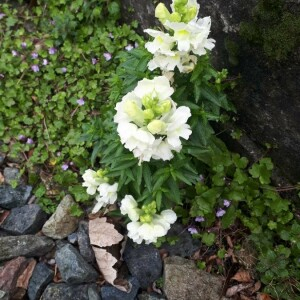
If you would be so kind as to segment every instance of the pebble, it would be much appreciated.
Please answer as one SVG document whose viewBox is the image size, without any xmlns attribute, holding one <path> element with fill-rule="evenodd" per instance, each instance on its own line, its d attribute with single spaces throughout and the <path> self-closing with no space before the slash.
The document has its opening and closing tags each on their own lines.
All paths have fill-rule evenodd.
<svg viewBox="0 0 300 300">
<path fill-rule="evenodd" d="M 93 267 L 87 263 L 84 259 L 75 248 L 71 244 L 67 244 L 56 251 L 55 258 L 57 265 L 62 277 L 63 281 L 70 284 L 76 284 L 92 282 L 98 279 L 99 275 Z"/>
<path fill-rule="evenodd" d="M 152 284 L 156 280 L 162 276 L 162 261 L 158 250 L 152 245 L 138 245 L 134 246 L 134 245 L 131 241 L 127 242 L 123 257 L 131 274 L 138 279 L 139 283 L 142 288 L 146 288 Z"/>
<path fill-rule="evenodd" d="M 4 208 L 5 209 L 11 209 L 16 207 L 20 207 L 25 205 L 29 199 L 31 194 L 32 188 L 31 186 L 23 185 L 21 185 L 15 188 L 15 189 L 10 186 L 11 185 L 2 184 L 4 185 L 0 185 L 0 207 Z"/>
<path fill-rule="evenodd" d="M 5 167 L 3 171 L 3 175 L 5 179 L 5 182 L 9 184 L 12 182 L 15 182 L 20 183 L 20 172 L 18 168 L 9 167 Z"/>
<path fill-rule="evenodd" d="M 10 211 L 10 213 L 0 227 L 0 228 L 13 235 L 35 234 L 40 230 L 47 219 L 47 214 L 41 209 L 39 205 L 35 204 L 29 204 L 31 205 L 26 205 L 22 207 L 14 208 Z"/>
<path fill-rule="evenodd" d="M 33 257 L 37 257 L 42 256 L 49 252 L 54 248 L 55 244 L 52 239 L 47 238 L 49 237 L 30 235 L 23 235 L 21 236 L 12 236 L 0 237 L 0 261 L 7 260 L 16 257 L 20 256 Z"/>
</svg>

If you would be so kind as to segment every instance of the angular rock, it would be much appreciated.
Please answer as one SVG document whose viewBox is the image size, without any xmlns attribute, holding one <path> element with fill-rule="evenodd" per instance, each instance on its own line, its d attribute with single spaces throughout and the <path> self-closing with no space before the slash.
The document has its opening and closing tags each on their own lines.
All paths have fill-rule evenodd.
<svg viewBox="0 0 300 300">
<path fill-rule="evenodd" d="M 3 300 L 11 300 L 9 298 L 9 294 L 7 292 L 0 290 L 0 299 Z"/>
<path fill-rule="evenodd" d="M 136 296 L 140 286 L 139 282 L 136 277 L 131 277 L 127 279 L 129 280 L 128 281 L 132 286 L 130 293 L 124 292 L 109 284 L 105 285 L 101 288 L 101 292 L 102 300 L 131 300 L 136 299 Z"/>
<path fill-rule="evenodd" d="M 158 250 L 154 246 L 150 245 L 140 245 L 134 246 L 132 242 L 127 242 L 123 257 L 131 274 L 138 279 L 139 283 L 142 288 L 147 288 L 148 286 L 162 275 L 162 261 Z"/>
<path fill-rule="evenodd" d="M 168 237 L 174 237 L 178 238 L 178 239 L 174 245 L 170 245 L 168 242 L 162 244 L 161 248 L 162 248 L 168 251 L 170 257 L 171 256 L 175 256 L 188 257 L 192 256 L 192 254 L 200 248 L 201 244 L 201 242 L 197 239 L 193 239 L 190 233 L 186 230 L 185 230 L 184 226 L 178 223 L 174 223 L 171 227 L 167 234 Z"/>
<path fill-rule="evenodd" d="M 20 182 L 20 173 L 19 169 L 11 167 L 6 167 L 5 169 L 4 167 L 3 175 L 5 179 L 5 182 L 9 184 L 12 182 Z"/>
<path fill-rule="evenodd" d="M 51 251 L 55 244 L 50 238 L 42 236 L 26 235 L 21 236 L 14 236 L 0 237 L 0 261 L 7 260 L 16 257 L 20 256 L 33 257 L 37 257 L 42 256 Z"/>
<path fill-rule="evenodd" d="M 60 203 L 54 213 L 47 222 L 43 226 L 42 230 L 45 235 L 50 237 L 54 239 L 62 239 L 66 237 L 75 231 L 78 225 L 79 219 L 76 217 L 71 215 L 71 207 L 76 204 L 73 199 L 70 195 L 66 195 Z"/>
<path fill-rule="evenodd" d="M 36 300 L 40 299 L 40 297 L 44 290 L 47 286 L 53 279 L 54 275 L 54 272 L 44 263 L 42 262 L 37 264 L 35 268 L 31 278 L 29 282 L 28 291 L 27 293 L 28 295 L 29 300 Z"/>
<path fill-rule="evenodd" d="M 9 215 L 2 224 L 0 228 L 11 234 L 15 235 L 34 234 L 40 230 L 47 219 L 47 214 L 41 209 L 39 205 L 35 204 L 30 204 L 22 207 L 14 208 L 11 211 Z"/>
<path fill-rule="evenodd" d="M 90 241 L 88 233 L 88 223 L 85 221 L 81 221 L 79 224 L 79 228 L 77 233 L 79 250 L 80 253 L 84 258 L 87 262 L 91 263 L 95 261 L 95 255 L 93 250 L 90 244 Z"/>
<path fill-rule="evenodd" d="M 163 289 L 168 300 L 175 300 L 182 299 L 197 300 L 201 299 L 210 300 L 215 300 L 221 298 L 223 282 L 221 277 L 214 276 L 202 270 L 198 269 L 193 261 L 179 257 L 173 256 L 175 257 L 167 257 L 164 261 L 164 284 Z"/>
<path fill-rule="evenodd" d="M 94 268 L 89 265 L 79 253 L 72 245 L 68 244 L 57 250 L 55 255 L 55 259 L 63 280 L 67 283 L 72 284 L 76 284 L 92 282 L 96 281 L 99 275 Z"/>
<path fill-rule="evenodd" d="M 73 233 L 69 235 L 68 236 L 68 242 L 72 244 L 76 244 L 78 240 L 78 237 L 76 232 L 74 233 Z"/>
<path fill-rule="evenodd" d="M 53 283 L 49 285 L 48 286 L 42 295 L 40 299 L 41 300 L 101 300 L 100 294 L 99 293 L 99 289 L 96 284 L 75 285 L 71 285 L 63 283 L 55 284 Z"/>
<path fill-rule="evenodd" d="M 17 207 L 24 206 L 27 202 L 28 201 L 31 194 L 32 188 L 31 186 L 21 185 L 14 189 L 10 185 L 2 184 L 4 185 L 0 185 L 0 207 L 7 209 L 11 209 Z"/>
</svg>

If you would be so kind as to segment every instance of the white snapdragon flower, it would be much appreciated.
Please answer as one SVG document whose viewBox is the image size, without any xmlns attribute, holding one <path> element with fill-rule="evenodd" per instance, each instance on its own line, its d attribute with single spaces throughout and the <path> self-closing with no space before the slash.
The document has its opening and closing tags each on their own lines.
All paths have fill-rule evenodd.
<svg viewBox="0 0 300 300">
<path fill-rule="evenodd" d="M 96 192 L 100 184 L 106 182 L 106 180 L 95 171 L 94 171 L 90 169 L 86 170 L 82 176 L 82 177 L 84 181 L 82 185 L 83 187 L 87 187 L 87 194 L 92 195 L 94 195 Z"/>
<path fill-rule="evenodd" d="M 116 114 L 113 120 L 118 124 L 117 131 L 124 147 L 133 152 L 134 156 L 139 158 L 140 162 L 145 161 L 150 161 L 151 158 L 158 159 L 169 160 L 173 157 L 172 150 L 179 152 L 181 148 L 180 138 L 188 139 L 191 132 L 190 127 L 186 123 L 191 114 L 188 107 L 182 107 L 176 108 L 176 104 L 170 97 L 174 91 L 170 84 L 169 80 L 164 76 L 159 76 L 151 80 L 145 79 L 139 82 L 134 90 L 123 97 L 122 101 L 116 105 Z M 179 115 L 182 120 L 177 120 Z M 179 122 L 176 126 L 172 123 Z"/>
<path fill-rule="evenodd" d="M 144 240 L 146 244 L 155 243 L 159 237 L 165 236 L 170 228 L 171 224 L 175 222 L 177 218 L 176 214 L 170 209 L 162 211 L 160 215 L 156 214 L 155 204 L 152 203 L 147 206 L 140 209 L 137 208 L 137 203 L 131 195 L 126 195 L 124 199 L 121 202 L 121 212 L 123 215 L 127 214 L 132 222 L 127 224 L 128 233 L 128 237 L 132 239 L 135 242 L 139 244 Z"/>
<path fill-rule="evenodd" d="M 115 202 L 117 199 L 117 195 L 118 183 L 113 183 L 115 184 L 111 185 L 107 183 L 101 183 L 98 188 L 99 194 L 96 198 L 97 202 L 95 206 L 92 211 L 92 213 L 96 213 L 97 212 L 104 206 L 115 203 Z"/>
</svg>

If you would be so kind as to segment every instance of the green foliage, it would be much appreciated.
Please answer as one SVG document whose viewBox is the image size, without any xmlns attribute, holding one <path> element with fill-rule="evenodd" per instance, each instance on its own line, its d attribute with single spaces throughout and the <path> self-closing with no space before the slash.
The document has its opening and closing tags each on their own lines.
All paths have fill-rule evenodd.
<svg viewBox="0 0 300 300">
<path fill-rule="evenodd" d="M 39 0 L 35 6 L 29 8 L 25 5 L 15 8 L 7 4 L 0 4 L 0 11 L 6 15 L 0 20 L 0 43 L 1 47 L 0 62 L 0 103 L 0 140 L 4 142 L 0 150 L 12 158 L 26 157 L 25 165 L 31 174 L 33 166 L 43 165 L 64 191 L 72 193 L 79 202 L 88 200 L 78 183 L 77 172 L 85 170 L 89 162 L 89 148 L 92 142 L 80 140 L 87 124 L 96 119 L 96 115 L 102 114 L 109 94 L 108 89 L 109 82 L 119 62 L 118 52 L 130 43 L 143 43 L 140 37 L 127 24 L 119 25 L 117 21 L 120 15 L 120 7 L 118 1 L 94 0 L 89 1 L 77 0 L 47 1 Z M 42 206 L 48 211 L 53 211 L 53 206 L 49 204 L 55 196 L 41 198 Z M 39 199 L 48 193 L 46 187 L 38 183 L 35 193 Z M 106 51 L 112 55 L 112 59 L 107 62 L 103 55 Z M 80 106 L 76 101 L 82 97 L 85 105 Z M 31 66 L 38 66 L 40 71 L 34 72 Z M 54 54 L 48 53 L 51 47 L 56 49 Z M 63 164 L 69 168 L 67 172 L 62 170 Z M 33 58 L 31 53 L 37 53 L 38 57 Z M 27 138 L 32 139 L 33 143 L 27 143 Z M 18 55 L 14 56 L 12 51 L 16 51 Z M 34 179 L 34 185 L 39 182 Z"/>
<path fill-rule="evenodd" d="M 260 0 L 252 13 L 253 17 L 252 22 L 247 22 L 241 23 L 240 35 L 246 39 L 246 40 L 259 46 L 262 48 L 267 57 L 274 60 L 281 61 L 286 59 L 293 51 L 299 47 L 300 43 L 300 16 L 295 12 L 289 11 L 285 8 L 284 1 L 280 0 Z"/>
</svg>

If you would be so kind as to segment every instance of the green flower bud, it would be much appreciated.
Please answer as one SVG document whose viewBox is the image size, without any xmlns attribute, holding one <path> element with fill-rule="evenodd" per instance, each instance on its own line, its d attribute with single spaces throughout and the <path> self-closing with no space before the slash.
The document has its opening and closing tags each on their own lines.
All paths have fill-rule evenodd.
<svg viewBox="0 0 300 300">
<path fill-rule="evenodd" d="M 166 101 L 161 102 L 159 106 L 158 104 L 154 109 L 156 113 L 162 115 L 160 114 L 164 114 L 170 111 L 171 107 L 171 101 L 169 100 L 164 100 Z"/>
<path fill-rule="evenodd" d="M 170 14 L 168 10 L 164 4 L 163 3 L 159 3 L 156 8 L 155 11 L 155 17 L 159 19 L 161 23 L 165 23 L 166 20 L 169 20 Z"/>
<path fill-rule="evenodd" d="M 142 103 L 143 105 L 146 109 L 150 109 L 153 105 L 153 98 L 149 95 L 145 95 L 142 99 Z"/>
<path fill-rule="evenodd" d="M 196 17 L 197 13 L 197 7 L 193 6 L 194 7 L 189 7 L 188 9 L 182 18 L 182 21 L 186 23 L 190 22 L 192 20 Z"/>
<path fill-rule="evenodd" d="M 140 222 L 143 223 L 151 223 L 152 221 L 152 215 L 148 214 L 143 214 L 145 215 L 141 215 L 140 218 Z"/>
<path fill-rule="evenodd" d="M 137 105 L 134 101 L 127 101 L 124 105 L 124 112 L 131 118 L 133 122 L 140 126 L 142 126 L 144 122 L 144 118 L 143 111 Z"/>
<path fill-rule="evenodd" d="M 147 126 L 147 129 L 153 134 L 162 134 L 162 131 L 163 133 L 166 127 L 166 125 L 163 121 L 159 120 L 155 120 L 151 121 Z"/>
<path fill-rule="evenodd" d="M 143 111 L 144 119 L 147 120 L 152 120 L 154 117 L 154 113 L 152 109 L 147 109 Z"/>
<path fill-rule="evenodd" d="M 175 8 L 177 6 L 183 6 L 187 4 L 188 2 L 188 0 L 175 0 L 174 3 Z"/>
<path fill-rule="evenodd" d="M 181 16 L 178 12 L 174 12 L 169 16 L 168 20 L 171 22 L 180 22 L 181 20 Z"/>
</svg>

